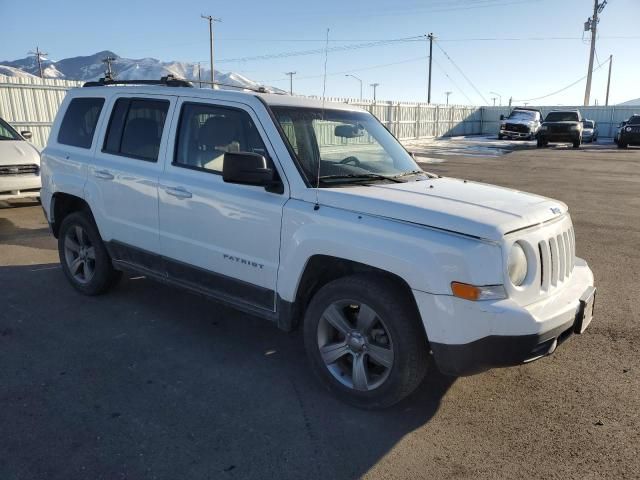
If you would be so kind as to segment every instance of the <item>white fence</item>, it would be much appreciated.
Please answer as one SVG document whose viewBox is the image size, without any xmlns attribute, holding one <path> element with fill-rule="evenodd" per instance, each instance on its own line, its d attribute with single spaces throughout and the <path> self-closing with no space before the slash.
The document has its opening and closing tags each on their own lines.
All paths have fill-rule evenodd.
<svg viewBox="0 0 640 480">
<path fill-rule="evenodd" d="M 354 99 L 330 98 L 329 101 L 343 102 L 358 105 L 368 110 L 383 122 L 388 129 L 400 139 L 412 139 L 441 136 L 477 134 L 481 132 L 481 109 L 476 107 L 429 105 L 422 103 L 403 103 L 387 101 L 381 102 L 361 102 Z M 30 130 L 33 134 L 32 142 L 41 147 L 45 146 L 49 133 L 51 124 L 67 90 L 71 88 L 82 86 L 83 82 L 30 78 L 13 78 L 0 75 L 0 116 L 20 130 Z"/>
<path fill-rule="evenodd" d="M 498 133 L 500 114 L 509 115 L 510 107 L 489 107 L 429 105 L 424 103 L 407 103 L 388 101 L 361 101 L 349 98 L 329 98 L 328 100 L 358 105 L 375 115 L 398 139 L 405 140 L 433 137 Z M 20 130 L 30 130 L 33 134 L 32 142 L 42 148 L 46 143 L 54 117 L 68 89 L 81 86 L 83 82 L 48 79 L 7 77 L 0 75 L 0 116 Z M 583 116 L 598 122 L 601 137 L 613 136 L 617 124 L 635 113 L 640 113 L 640 107 L 604 106 L 574 107 L 579 108 Z M 544 114 L 556 107 L 541 107 Z"/>
</svg>

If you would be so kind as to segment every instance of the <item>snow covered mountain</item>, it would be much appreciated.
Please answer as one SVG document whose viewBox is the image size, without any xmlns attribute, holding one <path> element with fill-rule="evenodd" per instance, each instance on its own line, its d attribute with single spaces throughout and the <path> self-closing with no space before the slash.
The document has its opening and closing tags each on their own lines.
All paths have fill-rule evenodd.
<svg viewBox="0 0 640 480">
<path fill-rule="evenodd" d="M 164 62 L 154 58 L 130 59 L 122 57 L 110 51 L 102 51 L 88 56 L 81 56 L 63 59 L 55 62 L 48 59 L 43 59 L 43 72 L 45 78 L 55 78 L 85 81 L 96 80 L 105 76 L 105 64 L 102 60 L 108 57 L 113 57 L 112 68 L 116 78 L 124 80 L 147 79 L 158 79 L 167 75 L 194 80 L 198 80 L 198 64 L 178 61 Z M 28 57 L 12 61 L 0 61 L 0 75 L 23 77 L 28 76 L 39 76 L 39 68 L 35 57 Z M 215 81 L 221 83 L 239 87 L 255 88 L 262 85 L 237 73 L 223 73 L 215 70 Z M 202 80 L 210 80 L 210 71 L 202 67 L 200 74 Z M 285 92 L 272 87 L 266 87 L 272 91 Z"/>
</svg>

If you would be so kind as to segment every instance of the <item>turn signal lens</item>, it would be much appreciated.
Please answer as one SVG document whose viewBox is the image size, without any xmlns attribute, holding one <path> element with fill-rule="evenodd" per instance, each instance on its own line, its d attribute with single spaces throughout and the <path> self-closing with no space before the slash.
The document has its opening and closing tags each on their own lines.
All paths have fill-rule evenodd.
<svg viewBox="0 0 640 480">
<path fill-rule="evenodd" d="M 477 286 L 459 282 L 451 282 L 451 289 L 454 296 L 471 301 L 486 300 L 506 299 L 506 293 L 504 287 L 501 285 Z"/>
</svg>

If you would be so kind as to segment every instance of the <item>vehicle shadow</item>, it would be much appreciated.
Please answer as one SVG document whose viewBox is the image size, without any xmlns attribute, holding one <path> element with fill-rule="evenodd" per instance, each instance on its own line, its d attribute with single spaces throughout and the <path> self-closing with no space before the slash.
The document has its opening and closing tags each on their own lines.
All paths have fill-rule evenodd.
<svg viewBox="0 0 640 480">
<path fill-rule="evenodd" d="M 0 365 L 0 423 L 3 427 L 0 448 L 5 454 L 0 466 L 5 478 L 17 475 L 32 478 L 73 478 L 81 472 L 84 478 L 220 478 L 228 474 L 240 478 L 358 478 L 372 468 L 408 434 L 430 422 L 455 378 L 443 376 L 430 366 L 426 380 L 416 392 L 396 406 L 382 411 L 363 411 L 340 402 L 318 384 L 308 367 L 300 331 L 285 334 L 268 322 L 231 310 L 204 298 L 138 277 L 125 278 L 112 292 L 98 297 L 85 297 L 75 292 L 54 263 L 39 265 L 0 267 L 0 282 L 12 288 L 0 290 Z"/>
<path fill-rule="evenodd" d="M 0 246 L 5 245 L 26 246 L 41 249 L 50 249 L 55 248 L 55 241 L 49 232 L 48 227 L 32 228 L 26 228 L 16 225 L 12 220 L 0 216 L 0 241 Z M 0 208 L 0 215 L 2 210 Z"/>
</svg>

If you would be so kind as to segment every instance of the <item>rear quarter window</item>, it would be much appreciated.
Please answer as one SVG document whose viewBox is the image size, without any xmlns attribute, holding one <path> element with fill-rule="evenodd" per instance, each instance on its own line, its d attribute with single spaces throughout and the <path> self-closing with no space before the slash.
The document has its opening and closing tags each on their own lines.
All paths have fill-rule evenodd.
<svg viewBox="0 0 640 480">
<path fill-rule="evenodd" d="M 58 143 L 88 149 L 91 147 L 97 123 L 105 101 L 104 98 L 92 98 L 86 97 L 72 99 L 68 106 L 63 118 L 58 135 Z"/>
</svg>

